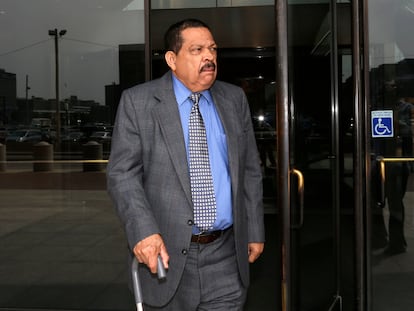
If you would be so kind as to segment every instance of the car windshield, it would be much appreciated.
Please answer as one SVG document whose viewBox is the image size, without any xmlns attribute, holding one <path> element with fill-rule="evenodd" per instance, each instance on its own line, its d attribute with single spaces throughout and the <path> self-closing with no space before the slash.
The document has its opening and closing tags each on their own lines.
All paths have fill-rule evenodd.
<svg viewBox="0 0 414 311">
<path fill-rule="evenodd" d="M 73 132 L 68 135 L 73 138 L 77 138 L 82 136 L 82 133 L 78 132 Z"/>
<path fill-rule="evenodd" d="M 8 136 L 19 137 L 25 136 L 25 135 L 27 131 L 23 130 L 18 130 L 16 131 L 15 131 L 9 134 L 11 135 Z"/>
<path fill-rule="evenodd" d="M 105 132 L 95 132 L 90 136 L 93 137 L 101 137 L 105 136 Z"/>
</svg>

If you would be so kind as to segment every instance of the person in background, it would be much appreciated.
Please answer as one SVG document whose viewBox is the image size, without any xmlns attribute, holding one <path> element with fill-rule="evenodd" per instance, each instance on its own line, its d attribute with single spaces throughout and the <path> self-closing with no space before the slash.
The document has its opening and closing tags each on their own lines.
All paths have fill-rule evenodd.
<svg viewBox="0 0 414 311">
<path fill-rule="evenodd" d="M 404 231 L 405 214 L 404 197 L 407 190 L 408 179 L 412 169 L 412 162 L 391 162 L 386 164 L 386 171 L 385 194 L 387 199 L 389 212 L 388 229 L 388 245 L 384 252 L 387 255 L 394 255 L 406 252 L 407 244 L 405 237 Z M 413 138 L 412 121 L 414 118 L 414 106 L 412 103 L 413 99 L 409 97 L 402 97 L 398 100 L 396 109 L 397 121 L 396 128 L 397 138 L 396 157 L 411 158 L 413 155 Z"/>
<path fill-rule="evenodd" d="M 119 106 L 113 132 L 110 158 L 107 169 L 107 187 L 117 212 L 125 228 L 131 258 L 136 257 L 141 264 L 139 268 L 145 310 L 157 310 L 191 311 L 198 310 L 243 310 L 249 281 L 249 264 L 257 260 L 264 248 L 264 231 L 262 197 L 262 177 L 258 152 L 247 99 L 241 88 L 217 80 L 217 47 L 209 27 L 197 19 L 188 19 L 170 26 L 165 35 L 166 50 L 165 59 L 170 69 L 164 76 L 124 91 Z M 206 136 L 207 147 L 203 148 L 208 169 L 198 169 L 196 161 L 194 136 L 198 138 Z M 168 271 L 166 279 L 160 282 L 155 275 L 159 255 Z M 194 176 L 198 176 L 204 186 L 197 185 Z M 205 190 L 204 184 L 210 184 L 210 191 Z M 194 135 L 194 126 L 201 130 Z M 199 199 L 208 194 L 210 199 Z M 196 127 L 194 117 L 199 119 Z"/>
<path fill-rule="evenodd" d="M 384 198 L 380 198 L 380 185 L 374 183 L 373 188 L 373 196 L 384 202 L 377 203 L 373 201 L 373 213 L 372 222 L 373 234 L 372 247 L 374 250 L 383 249 L 384 256 L 391 256 L 407 252 L 407 242 L 405 236 L 405 210 L 404 199 L 407 189 L 409 177 L 412 171 L 412 162 L 400 160 L 385 163 L 385 173 Z M 413 154 L 413 126 L 412 121 L 414 118 L 414 98 L 409 95 L 409 91 L 401 85 L 392 80 L 385 83 L 384 91 L 386 102 L 393 111 L 395 134 L 391 137 L 377 139 L 376 143 L 373 148 L 375 153 L 374 162 L 377 155 L 387 158 L 412 158 Z M 375 161 L 372 180 L 380 182 L 379 167 Z M 386 226 L 384 217 L 384 208 L 388 208 L 388 222 Z"/>
</svg>

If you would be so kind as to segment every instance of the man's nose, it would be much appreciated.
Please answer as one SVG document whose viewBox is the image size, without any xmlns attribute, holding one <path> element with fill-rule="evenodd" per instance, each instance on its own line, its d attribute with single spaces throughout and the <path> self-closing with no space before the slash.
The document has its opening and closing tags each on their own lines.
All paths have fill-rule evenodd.
<svg viewBox="0 0 414 311">
<path fill-rule="evenodd" d="M 204 48 L 203 51 L 203 58 L 206 60 L 213 60 L 216 54 L 215 55 L 215 51 L 209 48 Z"/>
</svg>

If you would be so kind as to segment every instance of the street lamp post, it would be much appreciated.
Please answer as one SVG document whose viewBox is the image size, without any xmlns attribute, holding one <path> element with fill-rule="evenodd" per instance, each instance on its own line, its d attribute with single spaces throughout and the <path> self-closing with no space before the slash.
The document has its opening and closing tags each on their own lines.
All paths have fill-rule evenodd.
<svg viewBox="0 0 414 311">
<path fill-rule="evenodd" d="M 26 75 L 26 79 L 25 94 L 25 98 L 26 112 L 26 116 L 25 123 L 26 125 L 30 125 L 31 115 L 29 110 L 28 93 L 30 89 L 29 83 L 29 79 L 28 75 Z"/>
<path fill-rule="evenodd" d="M 48 34 L 53 37 L 54 37 L 55 47 L 55 82 L 56 104 L 56 117 L 55 115 L 56 123 L 56 147 L 58 148 L 60 147 L 61 137 L 61 128 L 60 109 L 59 86 L 59 54 L 58 39 L 64 35 L 65 35 L 67 31 L 66 30 L 62 30 L 58 31 L 58 29 L 53 29 L 55 30 L 49 30 Z"/>
</svg>

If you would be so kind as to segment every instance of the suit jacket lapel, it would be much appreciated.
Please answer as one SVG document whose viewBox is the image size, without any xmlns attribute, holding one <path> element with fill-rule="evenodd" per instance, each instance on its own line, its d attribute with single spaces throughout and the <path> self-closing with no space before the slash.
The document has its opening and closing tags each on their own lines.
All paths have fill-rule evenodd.
<svg viewBox="0 0 414 311">
<path fill-rule="evenodd" d="M 192 204 L 190 186 L 190 182 L 188 172 L 187 156 L 180 117 L 174 93 L 172 89 L 171 78 L 169 79 L 164 79 L 166 83 L 170 82 L 166 88 L 161 88 L 156 96 L 159 102 L 154 106 L 154 116 L 160 127 L 166 143 L 169 154 L 189 203 Z"/>
</svg>

